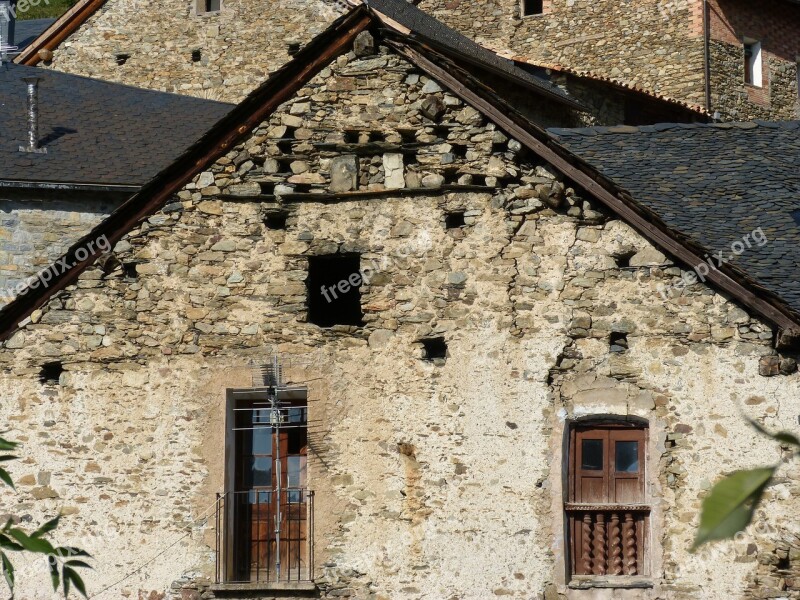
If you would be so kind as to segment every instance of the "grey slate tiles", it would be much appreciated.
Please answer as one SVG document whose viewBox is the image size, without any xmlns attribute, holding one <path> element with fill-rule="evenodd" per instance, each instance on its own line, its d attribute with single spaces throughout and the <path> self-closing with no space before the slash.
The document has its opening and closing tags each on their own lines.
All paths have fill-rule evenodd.
<svg viewBox="0 0 800 600">
<path fill-rule="evenodd" d="M 140 186 L 155 176 L 232 109 L 233 105 L 201 99 L 136 88 L 48 70 L 6 63 L 0 66 L 0 180 L 15 181 Z M 19 146 L 26 145 L 26 85 L 20 78 L 32 75 L 40 76 L 40 144 L 47 147 L 47 154 L 20 153 Z"/>
<path fill-rule="evenodd" d="M 663 124 L 641 127 L 620 127 L 548 130 L 560 143 L 630 193 L 635 200 L 655 212 L 671 228 L 685 235 L 714 254 L 722 251 L 731 258 L 730 263 L 740 268 L 765 288 L 780 297 L 794 310 L 800 312 L 800 227 L 795 219 L 800 206 L 800 121 L 776 122 L 730 123 L 705 125 Z M 738 256 L 733 256 L 732 245 L 760 227 L 768 241 L 762 246 L 753 243 Z"/>
</svg>

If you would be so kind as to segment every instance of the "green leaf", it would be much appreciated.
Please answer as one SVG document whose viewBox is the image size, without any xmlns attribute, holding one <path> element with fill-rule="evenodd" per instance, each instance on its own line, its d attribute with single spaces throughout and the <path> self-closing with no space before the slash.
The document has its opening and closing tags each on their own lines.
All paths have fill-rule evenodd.
<svg viewBox="0 0 800 600">
<path fill-rule="evenodd" d="M 62 577 L 63 585 L 63 590 L 65 599 L 68 598 L 70 589 L 71 582 L 71 578 L 67 574 L 68 567 L 63 567 L 63 579 Z"/>
<path fill-rule="evenodd" d="M 87 563 L 83 561 L 79 560 L 68 560 L 65 564 L 70 566 L 73 567 L 79 567 L 84 568 L 93 569 L 93 567 Z"/>
<path fill-rule="evenodd" d="M 10 487 L 15 490 L 15 487 L 13 481 L 8 473 L 5 469 L 0 468 L 0 479 Z"/>
<path fill-rule="evenodd" d="M 63 569 L 65 583 L 68 579 L 83 596 L 88 598 L 83 580 L 78 573 L 66 565 Z"/>
<path fill-rule="evenodd" d="M 774 433 L 768 431 L 756 421 L 748 418 L 750 425 L 763 435 L 770 437 L 779 442 L 790 445 L 793 445 L 800 448 L 800 439 L 791 433 L 785 431 Z"/>
<path fill-rule="evenodd" d="M 54 552 L 59 558 L 64 558 L 79 557 L 77 556 L 92 558 L 92 556 L 87 552 L 79 548 L 75 547 L 57 547 Z"/>
<path fill-rule="evenodd" d="M 18 443 L 9 441 L 3 438 L 0 438 L 0 450 L 11 450 L 15 449 L 18 445 Z"/>
<path fill-rule="evenodd" d="M 48 562 L 53 590 L 57 591 L 60 583 L 60 579 L 59 568 L 58 562 L 54 556 L 48 556 Z"/>
<path fill-rule="evenodd" d="M 23 547 L 12 540 L 4 533 L 0 533 L 0 547 L 15 551 L 21 551 L 25 549 Z"/>
<path fill-rule="evenodd" d="M 54 549 L 51 543 L 46 540 L 38 538 L 33 538 L 29 536 L 21 530 L 15 528 L 11 528 L 8 533 L 11 536 L 26 550 L 31 552 L 49 554 L 54 553 Z"/>
<path fill-rule="evenodd" d="M 13 595 L 15 579 L 14 576 L 14 568 L 12 564 L 4 552 L 0 552 L 0 560 L 2 564 L 2 571 L 9 588 Z"/>
<path fill-rule="evenodd" d="M 54 530 L 58 525 L 61 516 L 60 514 L 48 521 L 30 535 L 30 537 L 34 538 L 38 538 Z"/>
<path fill-rule="evenodd" d="M 14 460 L 16 460 L 18 457 L 14 455 L 0 455 L 0 462 L 4 462 Z"/>
<path fill-rule="evenodd" d="M 691 551 L 695 550 L 705 542 L 730 538 L 743 529 L 751 522 L 754 511 L 775 471 L 775 466 L 735 472 L 717 483 L 702 503 L 700 523 Z"/>
</svg>

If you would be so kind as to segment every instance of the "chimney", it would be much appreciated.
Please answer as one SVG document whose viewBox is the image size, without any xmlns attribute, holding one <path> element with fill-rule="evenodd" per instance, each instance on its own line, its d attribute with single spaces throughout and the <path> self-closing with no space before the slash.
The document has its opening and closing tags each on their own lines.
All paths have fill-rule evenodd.
<svg viewBox="0 0 800 600">
<path fill-rule="evenodd" d="M 27 84 L 27 101 L 28 145 L 19 147 L 19 152 L 38 153 L 47 153 L 47 148 L 39 148 L 39 111 L 38 84 L 41 77 L 35 76 L 21 78 Z"/>
<path fill-rule="evenodd" d="M 14 43 L 16 0 L 0 0 L 0 63 L 9 61 L 9 54 L 15 52 L 17 48 Z"/>
</svg>

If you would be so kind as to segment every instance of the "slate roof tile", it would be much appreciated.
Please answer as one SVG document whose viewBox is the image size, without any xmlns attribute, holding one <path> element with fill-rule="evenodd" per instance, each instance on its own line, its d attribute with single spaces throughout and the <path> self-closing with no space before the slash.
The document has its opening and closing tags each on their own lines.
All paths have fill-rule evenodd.
<svg viewBox="0 0 800 600">
<path fill-rule="evenodd" d="M 554 129 L 548 131 L 564 146 L 631 194 L 635 200 L 658 214 L 667 225 L 714 253 L 721 251 L 731 255 L 731 245 L 761 228 L 768 241 L 760 247 L 753 241 L 740 255 L 731 257 L 730 263 L 743 271 L 765 288 L 780 297 L 794 310 L 800 312 L 800 226 L 792 214 L 800 209 L 800 121 L 772 122 L 757 121 L 750 123 L 655 125 L 629 129 L 612 128 Z"/>
<path fill-rule="evenodd" d="M 230 104 L 132 87 L 59 72 L 7 63 L 0 66 L 0 180 L 39 182 L 140 186 L 150 180 L 235 106 Z M 18 148 L 27 144 L 26 86 L 21 77 L 39 75 L 40 120 L 39 125 L 40 143 L 48 148 L 46 154 L 21 153 Z"/>
</svg>

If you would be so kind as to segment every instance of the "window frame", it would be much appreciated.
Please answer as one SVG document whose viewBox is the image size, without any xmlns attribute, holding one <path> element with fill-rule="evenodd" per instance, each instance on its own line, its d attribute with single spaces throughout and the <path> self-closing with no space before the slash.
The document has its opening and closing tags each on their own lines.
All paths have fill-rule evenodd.
<svg viewBox="0 0 800 600">
<path fill-rule="evenodd" d="M 744 84 L 759 88 L 763 88 L 763 49 L 760 41 L 750 38 L 742 38 L 744 63 Z"/>
<path fill-rule="evenodd" d="M 622 582 L 626 576 L 648 576 L 648 548 L 651 508 L 647 495 L 647 446 L 649 438 L 649 426 L 642 422 L 595 421 L 577 421 L 569 427 L 567 471 L 567 490 L 564 512 L 567 528 L 568 550 L 566 554 L 569 580 L 583 580 L 601 577 Z M 638 470 L 634 473 L 616 471 L 616 441 L 638 441 Z M 633 574 L 626 565 L 620 573 L 610 573 L 614 551 L 623 546 L 625 533 L 632 536 L 635 553 Z M 582 469 L 583 449 L 582 440 L 603 439 L 603 469 Z M 637 479 L 636 491 L 626 490 L 624 501 L 616 501 L 619 481 Z M 596 489 L 584 492 L 582 478 L 591 476 L 602 478 L 599 495 Z M 587 539 L 592 538 L 592 568 L 588 569 L 585 560 Z M 597 568 L 595 560 L 597 552 L 602 552 L 601 566 Z M 600 551 L 594 544 L 599 530 L 601 538 Z M 612 531 L 615 527 L 617 536 L 612 539 Z"/>
</svg>

